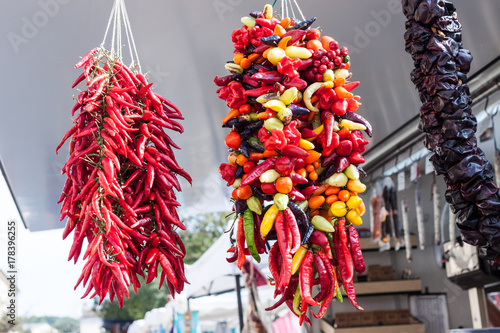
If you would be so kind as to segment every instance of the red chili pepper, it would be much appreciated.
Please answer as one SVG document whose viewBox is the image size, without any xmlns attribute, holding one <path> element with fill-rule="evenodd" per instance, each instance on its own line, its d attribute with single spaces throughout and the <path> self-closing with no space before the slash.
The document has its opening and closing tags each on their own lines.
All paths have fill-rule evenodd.
<svg viewBox="0 0 500 333">
<path fill-rule="evenodd" d="M 315 301 L 320 302 L 324 301 L 328 294 L 330 290 L 330 286 L 331 282 L 325 264 L 318 254 L 314 254 L 313 258 L 315 267 L 318 273 L 320 285 L 320 289 L 319 293 L 315 296 L 313 298 Z"/>
<path fill-rule="evenodd" d="M 290 228 L 292 236 L 293 242 L 293 246 L 290 251 L 291 254 L 295 253 L 299 248 L 301 244 L 301 238 L 300 231 L 298 227 L 297 222 L 293 213 L 290 208 L 287 207 L 284 211 L 285 220 L 288 225 Z"/>
<path fill-rule="evenodd" d="M 280 150 L 284 148 L 287 144 L 287 140 L 285 137 L 285 135 L 282 130 L 278 129 L 274 129 L 273 128 L 271 137 L 264 142 L 264 146 L 267 150 L 271 151 L 276 149 Z"/>
<path fill-rule="evenodd" d="M 338 255 L 340 269 L 343 282 L 345 284 L 352 282 L 354 269 L 351 254 L 348 248 L 347 243 L 348 242 L 345 227 L 345 220 L 346 219 L 342 218 L 338 220 L 338 231 L 340 243 L 337 255 Z"/>
<path fill-rule="evenodd" d="M 260 96 L 268 93 L 274 91 L 274 85 L 270 85 L 272 86 L 264 86 L 257 88 L 249 90 L 244 91 L 244 95 L 247 96 L 254 97 L 258 97 Z M 245 100 L 245 102 L 238 106 L 238 107 L 247 102 Z M 232 106 L 227 105 L 230 107 Z"/>
<path fill-rule="evenodd" d="M 292 145 L 287 145 L 285 148 L 281 149 L 281 153 L 282 155 L 294 158 L 305 158 L 309 156 L 308 152 L 305 150 L 299 147 Z"/>
<path fill-rule="evenodd" d="M 360 275 L 365 271 L 366 267 L 363 257 L 360 245 L 359 235 L 356 229 L 352 224 L 348 228 L 349 234 L 349 238 L 350 248 L 354 265 L 355 271 Z"/>
<path fill-rule="evenodd" d="M 246 186 L 251 184 L 261 176 L 264 172 L 273 168 L 276 159 L 274 158 L 268 158 L 263 162 L 255 167 L 240 184 L 240 187 Z"/>
<path fill-rule="evenodd" d="M 338 116 L 342 116 L 346 114 L 348 108 L 348 104 L 346 100 L 344 99 L 339 99 L 334 102 L 331 108 L 331 110 L 334 114 Z"/>
<path fill-rule="evenodd" d="M 328 293 L 326 297 L 323 301 L 320 309 L 317 314 L 312 313 L 315 318 L 321 318 L 325 314 L 327 310 L 329 305 L 335 296 L 337 287 L 337 281 L 335 271 L 330 262 L 329 258 L 325 254 L 321 252 L 317 252 L 320 258 L 323 262 L 326 268 L 330 282 L 329 285 Z"/>
<path fill-rule="evenodd" d="M 237 266 L 241 271 L 241 269 L 246 260 L 244 251 L 245 247 L 245 243 L 244 224 L 244 220 L 243 215 L 240 215 L 239 219 L 238 220 L 237 230 L 237 234 L 236 238 L 237 246 L 239 250 L 238 255 Z"/>
<path fill-rule="evenodd" d="M 312 264 L 313 260 L 313 252 L 308 251 L 304 258 L 300 267 L 300 284 L 302 300 L 303 304 L 308 304 L 314 306 L 320 305 L 320 303 L 314 300 L 311 295 L 311 290 L 314 271 Z M 301 307 L 301 311 L 304 311 Z"/>
<path fill-rule="evenodd" d="M 231 36 L 232 40 L 235 44 L 235 48 L 238 49 L 243 49 L 248 46 L 249 42 L 249 33 L 245 26 L 242 27 L 242 28 L 234 30 Z"/>
<path fill-rule="evenodd" d="M 270 29 L 265 27 L 261 27 L 255 26 L 250 29 L 249 33 L 250 41 L 251 44 L 257 47 L 261 45 L 262 44 L 261 39 L 261 38 L 271 36 L 274 32 Z"/>
<path fill-rule="evenodd" d="M 364 158 L 359 151 L 355 151 L 357 152 L 353 152 L 348 158 L 349 162 L 356 165 L 360 164 L 365 163 L 365 159 Z"/>
<path fill-rule="evenodd" d="M 286 89 L 289 89 L 293 87 L 297 88 L 298 90 L 302 90 L 306 88 L 308 85 L 308 83 L 304 80 L 298 77 L 289 78 L 291 77 L 285 77 L 282 82 Z"/>
<path fill-rule="evenodd" d="M 271 30 L 274 30 L 275 26 L 280 23 L 277 19 L 273 18 L 268 19 L 262 18 L 257 18 L 256 21 L 257 24 L 263 27 L 267 28 Z"/>
<path fill-rule="evenodd" d="M 292 120 L 289 124 L 284 127 L 283 131 L 285 135 L 288 144 L 291 145 L 298 145 L 301 138 L 301 133 L 297 130 L 296 125 L 297 127 L 297 122 Z"/>
<path fill-rule="evenodd" d="M 344 84 L 343 87 L 343 88 L 349 92 L 350 92 L 357 87 L 360 83 L 359 81 L 355 81 L 353 82 L 349 82 Z"/>
<path fill-rule="evenodd" d="M 92 57 L 98 53 L 98 49 L 96 48 L 94 48 L 85 55 L 83 56 L 81 60 L 74 65 L 74 68 L 79 68 L 88 63 L 88 62 Z"/>
<path fill-rule="evenodd" d="M 280 274 L 281 266 L 281 262 L 278 261 L 278 257 L 281 257 L 280 251 L 279 244 L 278 242 L 275 242 L 271 247 L 269 251 L 269 268 L 275 282 L 275 296 L 276 298 L 277 294 L 281 293 L 281 286 L 280 288 L 281 282 Z"/>
<path fill-rule="evenodd" d="M 294 201 L 301 201 L 306 200 L 306 198 L 297 188 L 293 187 L 291 191 L 289 193 L 289 198 Z"/>
<path fill-rule="evenodd" d="M 347 140 L 341 140 L 338 147 L 337 146 L 336 153 L 340 156 L 344 156 L 346 157 L 350 155 L 353 151 L 352 147 L 352 143 L 351 141 L 346 139 Z"/>
<path fill-rule="evenodd" d="M 281 59 L 277 66 L 278 72 L 281 74 L 290 78 L 295 78 L 299 76 L 298 68 L 301 66 L 301 60 L 296 58 L 294 59 L 288 58 L 290 57 L 285 56 L 285 57 Z M 281 81 L 282 78 L 281 75 L 278 81 Z"/>
<path fill-rule="evenodd" d="M 322 87 L 316 92 L 316 96 L 320 97 L 319 98 L 319 105 L 320 109 L 329 110 L 330 110 L 334 102 L 338 99 L 337 95 L 334 90 L 330 88 Z"/>
<path fill-rule="evenodd" d="M 280 82 L 283 77 L 280 73 L 282 72 L 274 71 L 261 71 L 263 72 L 258 72 L 252 75 L 250 79 L 255 80 L 260 82 L 264 85 L 273 85 L 277 82 Z"/>
</svg>

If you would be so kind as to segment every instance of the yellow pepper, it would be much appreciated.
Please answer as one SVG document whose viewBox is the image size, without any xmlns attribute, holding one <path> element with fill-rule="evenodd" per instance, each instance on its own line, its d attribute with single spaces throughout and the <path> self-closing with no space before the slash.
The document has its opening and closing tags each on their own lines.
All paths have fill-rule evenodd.
<svg viewBox="0 0 500 333">
<path fill-rule="evenodd" d="M 311 150 L 315 148 L 314 144 L 312 142 L 305 140 L 301 138 L 299 142 L 299 147 L 304 149 L 305 150 Z"/>
<path fill-rule="evenodd" d="M 347 183 L 347 188 L 351 191 L 358 193 L 363 193 L 366 189 L 366 185 L 365 185 L 358 179 L 350 179 Z"/>
<path fill-rule="evenodd" d="M 342 119 L 342 120 L 339 125 L 340 128 L 346 128 L 352 131 L 353 130 L 366 130 L 366 126 L 362 124 L 354 122 L 350 120 L 346 119 Z"/>
<path fill-rule="evenodd" d="M 272 64 L 276 66 L 287 54 L 286 54 L 285 50 L 284 50 L 280 48 L 276 47 L 271 49 L 268 51 L 267 58 Z"/>
<path fill-rule="evenodd" d="M 336 201 L 331 205 L 330 210 L 331 214 L 336 217 L 342 217 L 346 215 L 347 211 L 346 205 L 345 202 L 340 201 Z"/>
<path fill-rule="evenodd" d="M 353 209 L 357 209 L 361 204 L 363 202 L 361 198 L 358 196 L 351 196 L 346 203 L 347 207 L 351 210 Z"/>
<path fill-rule="evenodd" d="M 316 128 L 312 130 L 316 133 L 317 133 L 317 135 L 321 134 L 321 133 L 324 129 L 324 125 L 321 125 Z"/>
<path fill-rule="evenodd" d="M 301 245 L 297 251 L 294 255 L 292 261 L 292 275 L 296 273 L 300 267 L 303 260 L 308 250 L 308 246 L 306 245 Z"/>
<path fill-rule="evenodd" d="M 286 109 L 286 105 L 280 100 L 270 100 L 263 105 L 265 108 L 269 108 L 277 112 L 281 111 L 285 109 Z"/>
<path fill-rule="evenodd" d="M 346 220 L 351 223 L 355 225 L 360 225 L 362 224 L 362 220 L 357 211 L 355 210 L 350 210 L 346 215 Z"/>
<path fill-rule="evenodd" d="M 292 87 L 282 92 L 284 93 L 279 96 L 279 100 L 286 104 L 287 105 L 291 104 L 297 97 L 299 92 L 297 88 L 296 87 Z"/>
<path fill-rule="evenodd" d="M 276 219 L 279 210 L 275 204 L 273 204 L 267 211 L 264 216 L 263 220 L 261 224 L 260 232 L 262 238 L 265 238 L 272 228 Z"/>
<path fill-rule="evenodd" d="M 288 46 L 285 51 L 287 56 L 293 59 L 295 58 L 306 59 L 311 58 L 312 54 L 310 50 L 304 47 L 294 46 Z"/>
</svg>

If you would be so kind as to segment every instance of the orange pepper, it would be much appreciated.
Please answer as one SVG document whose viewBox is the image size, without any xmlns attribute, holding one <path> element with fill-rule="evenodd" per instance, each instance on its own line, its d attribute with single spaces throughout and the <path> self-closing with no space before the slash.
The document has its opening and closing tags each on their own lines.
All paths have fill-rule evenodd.
<svg viewBox="0 0 500 333">
<path fill-rule="evenodd" d="M 242 154 L 239 154 L 237 157 L 236 162 L 239 166 L 243 166 L 248 160 L 248 158 Z"/>
<path fill-rule="evenodd" d="M 320 50 L 318 49 L 323 49 L 323 46 L 319 40 L 309 40 L 306 45 L 307 50 L 308 49 L 311 49 L 315 51 Z"/>
<path fill-rule="evenodd" d="M 334 86 L 336 87 L 340 87 L 344 85 L 345 83 L 345 79 L 343 78 L 335 78 L 334 81 Z"/>
<path fill-rule="evenodd" d="M 286 194 L 291 192 L 293 185 L 292 180 L 289 178 L 291 177 L 281 177 L 277 179 L 275 184 L 276 188 L 276 190 L 280 193 Z"/>
<path fill-rule="evenodd" d="M 267 56 L 269 52 L 272 48 L 272 47 L 267 49 L 263 52 L 262 56 L 267 59 Z"/>
<path fill-rule="evenodd" d="M 249 160 L 254 161 L 258 161 L 263 158 L 263 154 L 259 152 L 252 152 L 251 151 Z"/>
<path fill-rule="evenodd" d="M 298 174 L 305 178 L 307 178 L 307 172 L 305 168 L 301 168 L 301 169 L 294 171 Z"/>
<path fill-rule="evenodd" d="M 260 57 L 260 54 L 258 53 L 254 53 L 250 54 L 247 58 L 251 61 L 253 62 Z"/>
<path fill-rule="evenodd" d="M 316 171 L 313 171 L 309 173 L 309 179 L 313 181 L 317 180 L 318 179 L 318 175 Z"/>
<path fill-rule="evenodd" d="M 350 67 L 350 62 L 346 62 L 348 63 L 345 63 L 346 68 L 344 69 L 349 69 Z"/>
<path fill-rule="evenodd" d="M 282 19 L 280 23 L 281 26 L 286 29 L 288 28 L 291 22 L 291 19 L 288 17 L 286 17 Z"/>
<path fill-rule="evenodd" d="M 265 150 L 263 153 L 263 157 L 269 157 L 276 156 L 279 154 L 276 151 L 272 150 L 273 151 Z"/>
<path fill-rule="evenodd" d="M 330 186 L 325 192 L 325 194 L 329 196 L 335 194 L 339 193 L 341 189 L 339 187 L 335 186 Z"/>
<path fill-rule="evenodd" d="M 325 201 L 325 197 L 321 195 L 314 195 L 309 198 L 308 203 L 309 207 L 311 210 L 315 210 L 319 208 Z"/>
<path fill-rule="evenodd" d="M 338 196 L 334 194 L 330 195 L 326 198 L 326 202 L 329 206 L 330 205 L 337 201 L 338 200 Z"/>
<path fill-rule="evenodd" d="M 267 58 L 265 58 L 261 55 L 260 54 L 259 58 L 258 58 L 253 62 L 258 63 L 259 63 L 259 64 L 264 62 L 266 59 Z"/>
<path fill-rule="evenodd" d="M 322 45 L 325 50 L 330 50 L 330 45 L 329 47 L 330 42 L 334 40 L 332 37 L 328 36 L 322 36 L 320 40 L 320 41 Z"/>
<path fill-rule="evenodd" d="M 366 207 L 363 201 L 360 205 L 359 207 L 358 205 L 357 211 L 358 209 L 359 216 L 363 216 L 366 212 Z"/>
<path fill-rule="evenodd" d="M 222 119 L 222 123 L 226 123 L 231 119 L 240 115 L 240 113 L 238 109 L 231 109 L 226 116 Z"/>
<path fill-rule="evenodd" d="M 308 152 L 309 156 L 303 159 L 305 164 L 311 164 L 316 161 L 321 157 L 321 153 L 318 152 L 314 150 L 309 150 Z"/>
<path fill-rule="evenodd" d="M 317 188 L 319 189 L 315 189 L 317 190 L 313 192 L 313 196 L 317 196 L 323 194 L 323 192 L 325 192 L 329 187 L 329 185 L 325 184 L 326 185 L 322 185 Z"/>
<path fill-rule="evenodd" d="M 238 200 L 238 198 L 237 193 L 238 189 L 234 189 L 231 194 L 231 197 L 236 200 Z"/>
<path fill-rule="evenodd" d="M 334 88 L 336 89 L 334 89 L 339 99 L 347 99 L 353 97 L 353 94 L 341 86 L 337 87 Z"/>
<path fill-rule="evenodd" d="M 266 120 L 267 118 L 268 120 L 268 116 L 266 112 L 261 112 L 257 114 L 257 119 L 261 120 L 260 119 Z"/>
<path fill-rule="evenodd" d="M 318 101 L 319 101 L 319 96 L 317 96 L 316 94 L 312 96 L 311 99 L 311 103 L 313 104 Z"/>
<path fill-rule="evenodd" d="M 319 161 L 314 161 L 316 162 L 313 162 L 314 169 L 318 169 L 320 166 L 320 165 Z"/>
<path fill-rule="evenodd" d="M 314 171 L 315 169 L 313 165 L 312 164 L 308 164 L 306 167 L 306 171 L 309 172 L 309 173 Z"/>
<path fill-rule="evenodd" d="M 229 163 L 234 164 L 232 165 L 236 164 L 238 154 L 234 153 L 236 152 L 232 152 L 228 155 L 228 159 Z"/>
<path fill-rule="evenodd" d="M 234 60 L 235 64 L 240 64 L 243 59 L 245 58 L 244 54 L 240 53 L 235 53 L 233 57 L 233 62 Z"/>
<path fill-rule="evenodd" d="M 252 65 L 252 61 L 247 58 L 243 58 L 245 59 L 241 60 L 240 65 L 243 69 L 247 69 Z"/>
<path fill-rule="evenodd" d="M 253 193 L 251 188 L 250 185 L 245 185 L 247 186 L 240 187 L 236 190 L 238 190 L 237 194 L 239 199 L 245 200 L 251 197 Z"/>
<path fill-rule="evenodd" d="M 350 194 L 348 190 L 341 190 L 338 194 L 339 201 L 340 200 L 342 201 L 345 202 L 350 198 Z"/>
<path fill-rule="evenodd" d="M 277 25 L 276 25 L 274 30 L 273 33 L 273 34 L 278 36 L 281 37 L 286 33 L 286 29 L 282 26 L 279 24 Z"/>
</svg>

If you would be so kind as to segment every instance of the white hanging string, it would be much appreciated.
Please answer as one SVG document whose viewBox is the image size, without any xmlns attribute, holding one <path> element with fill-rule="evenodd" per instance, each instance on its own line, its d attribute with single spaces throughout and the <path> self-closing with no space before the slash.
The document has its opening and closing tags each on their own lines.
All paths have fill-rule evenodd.
<svg viewBox="0 0 500 333">
<path fill-rule="evenodd" d="M 281 8 L 280 12 L 282 18 L 287 17 L 289 17 L 296 18 L 296 17 L 294 8 L 295 6 L 303 21 L 305 20 L 305 17 L 298 4 L 296 0 L 282 0 L 281 3 Z"/>
<path fill-rule="evenodd" d="M 112 29 L 112 35 L 111 39 L 110 52 L 120 60 L 123 61 L 123 55 L 122 50 L 123 46 L 122 40 L 123 34 L 122 29 L 122 25 L 125 32 L 125 37 L 126 37 L 131 60 L 131 67 L 136 65 L 140 73 L 140 63 L 138 54 L 129 19 L 124 0 L 115 0 L 111 12 L 104 37 L 100 47 L 104 49 L 110 28 Z"/>
</svg>

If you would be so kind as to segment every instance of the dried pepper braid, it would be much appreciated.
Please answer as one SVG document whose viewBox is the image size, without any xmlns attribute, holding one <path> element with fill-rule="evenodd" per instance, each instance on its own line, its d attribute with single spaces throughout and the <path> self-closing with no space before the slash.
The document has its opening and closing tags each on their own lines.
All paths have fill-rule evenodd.
<svg viewBox="0 0 500 333">
<path fill-rule="evenodd" d="M 407 18 L 405 38 L 407 52 L 411 54 L 416 68 L 411 72 L 411 80 L 416 86 L 423 104 L 420 111 L 421 121 L 419 127 L 425 134 L 425 146 L 434 153 L 431 158 L 436 174 L 443 174 L 447 187 L 445 198 L 456 215 L 456 222 L 466 242 L 479 247 L 480 256 L 500 264 L 500 199 L 497 187 L 494 182 L 492 165 L 487 161 L 483 152 L 477 145 L 475 133 L 477 126 L 476 117 L 472 114 L 470 92 L 466 83 L 472 57 L 469 50 L 463 48 L 461 32 L 462 28 L 457 18 L 456 9 L 451 1 L 435 0 L 403 0 L 403 11 Z"/>
<path fill-rule="evenodd" d="M 168 129 L 183 133 L 183 127 L 173 119 L 183 119 L 181 112 L 168 100 L 151 90 L 151 85 L 143 75 L 130 69 L 103 48 L 91 50 L 75 67 L 85 69 L 72 86 L 85 82 L 87 88 L 78 95 L 76 103 L 72 110 L 72 117 L 78 111 L 73 127 L 68 131 L 56 149 L 56 153 L 66 140 L 71 138 L 69 149 L 70 155 L 61 172 L 68 177 L 59 201 L 61 205 L 61 220 L 68 218 L 63 234 L 64 239 L 74 230 L 74 238 L 68 260 L 78 261 L 85 238 L 89 242 L 83 256 L 87 261 L 75 288 L 82 282 L 86 290 L 82 298 L 88 295 L 99 296 L 101 303 L 108 294 L 112 302 L 116 295 L 120 306 L 128 295 L 128 286 L 133 285 L 135 291 L 141 286 L 137 276 L 147 277 L 148 284 L 161 272 L 161 282 L 166 281 L 173 295 L 182 291 L 185 282 L 183 259 L 185 255 L 184 245 L 176 232 L 177 228 L 186 229 L 175 210 L 180 206 L 176 199 L 175 190 L 181 190 L 177 174 L 191 182 L 191 178 L 176 162 L 172 147 L 178 148 L 163 129 Z"/>
<path fill-rule="evenodd" d="M 334 297 L 341 298 L 340 287 L 344 288 L 353 305 L 359 310 L 352 282 L 354 270 L 361 274 L 365 268 L 355 225 L 360 225 L 366 209 L 362 199 L 357 195 L 367 189 L 360 179 L 364 172 L 360 166 L 364 161 L 362 154 L 367 143 L 362 134 L 372 135 L 372 128 L 368 121 L 356 113 L 360 105 L 360 97 L 352 93 L 359 83 L 351 80 L 349 51 L 330 36 L 322 36 L 319 30 L 311 27 L 316 18 L 298 22 L 290 18 L 279 19 L 273 16 L 272 6 L 266 5 L 263 12 L 254 12 L 241 20 L 244 25 L 233 31 L 231 37 L 235 47 L 233 59 L 225 65 L 230 75 L 215 78 L 219 98 L 225 101 L 230 110 L 222 121 L 223 127 L 231 130 L 224 140 L 229 150 L 228 163 L 222 163 L 219 168 L 222 177 L 233 189 L 234 211 L 237 217 L 236 245 L 229 250 L 234 254 L 226 260 L 236 263 L 241 268 L 249 254 L 258 262 L 262 254 L 266 252 L 265 241 L 276 241 L 269 250 L 269 266 L 275 288 L 274 296 L 282 296 L 269 311 L 284 303 L 303 321 L 310 323 L 308 315 L 311 306 L 321 305 L 317 314 L 311 313 L 318 318 L 324 315 Z M 318 283 L 320 291 L 313 296 L 312 287 Z"/>
</svg>

